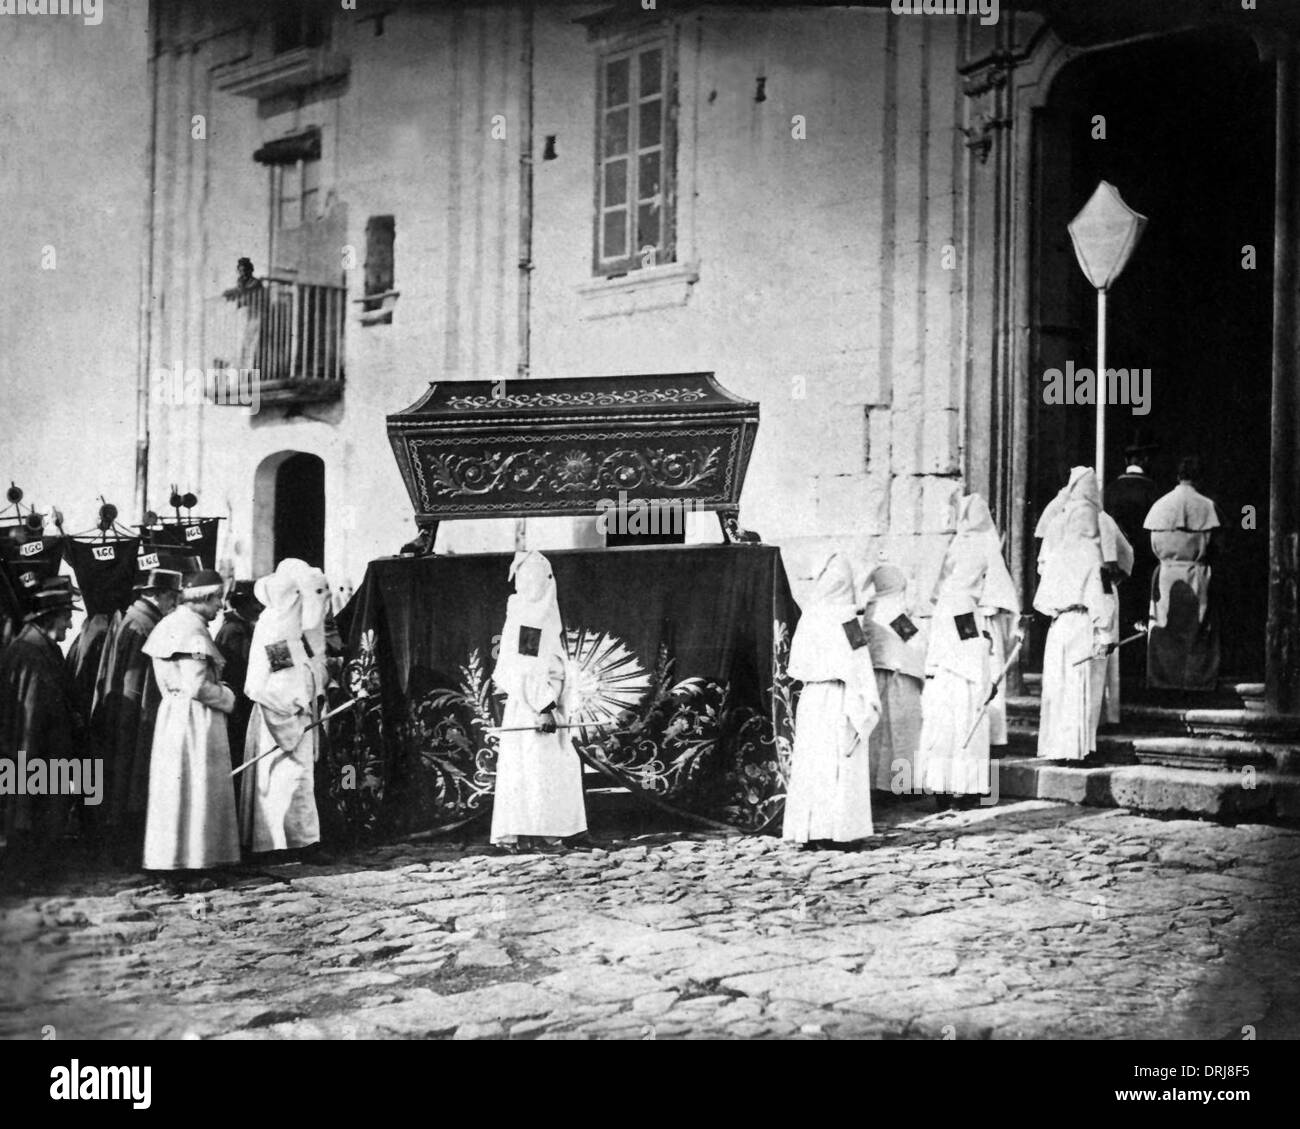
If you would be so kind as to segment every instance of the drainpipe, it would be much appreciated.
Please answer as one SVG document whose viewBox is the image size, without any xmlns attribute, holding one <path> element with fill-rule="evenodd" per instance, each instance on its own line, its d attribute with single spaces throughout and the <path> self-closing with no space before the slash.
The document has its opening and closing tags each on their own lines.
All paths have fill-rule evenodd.
<svg viewBox="0 0 1300 1129">
<path fill-rule="evenodd" d="M 157 165 L 158 77 L 159 35 L 159 5 L 150 5 L 147 19 L 148 51 L 147 79 L 150 101 L 147 198 L 145 212 L 140 273 L 140 303 L 138 317 L 136 440 L 133 508 L 136 514 L 143 515 L 147 505 L 150 444 L 149 418 L 150 384 L 149 373 L 152 325 L 156 169 Z"/>
<path fill-rule="evenodd" d="M 518 267 L 518 351 L 517 378 L 526 379 L 530 374 L 530 336 L 533 206 L 533 54 L 534 48 L 533 7 L 531 0 L 523 6 L 522 84 L 520 112 L 520 225 Z"/>
<path fill-rule="evenodd" d="M 531 0 L 523 5 L 523 23 L 521 63 L 522 83 L 519 118 L 520 148 L 519 165 L 520 218 L 518 264 L 518 344 L 517 379 L 527 379 L 530 375 L 530 337 L 533 216 L 533 107 L 534 85 L 533 65 L 534 45 L 534 9 Z M 517 551 L 526 549 L 526 519 L 520 518 L 515 522 L 515 546 Z"/>
</svg>

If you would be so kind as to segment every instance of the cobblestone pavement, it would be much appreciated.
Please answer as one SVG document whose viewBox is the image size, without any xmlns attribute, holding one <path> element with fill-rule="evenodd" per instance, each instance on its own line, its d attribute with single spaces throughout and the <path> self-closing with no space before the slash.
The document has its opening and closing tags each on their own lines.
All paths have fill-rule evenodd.
<svg viewBox="0 0 1300 1129">
<path fill-rule="evenodd" d="M 1036 1037 L 1242 1038 L 1247 1026 L 1261 1039 L 1300 1037 L 1300 831 L 1150 819 L 1129 813 L 1033 801 L 941 816 L 903 804 L 882 813 L 883 833 L 864 851 L 801 850 L 773 839 L 660 833 L 565 855 L 494 856 L 480 846 L 404 845 L 369 849 L 334 865 L 254 867 L 212 893 L 172 896 L 142 876 L 102 875 L 65 883 L 56 892 L 0 900 L 0 1037 L 54 1037 L 327 1038 Z"/>
</svg>

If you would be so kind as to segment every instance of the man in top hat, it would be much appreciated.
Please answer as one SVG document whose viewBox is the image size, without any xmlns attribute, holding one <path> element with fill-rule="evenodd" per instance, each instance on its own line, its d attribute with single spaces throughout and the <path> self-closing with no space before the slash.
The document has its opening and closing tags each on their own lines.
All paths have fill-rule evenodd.
<svg viewBox="0 0 1300 1129">
<path fill-rule="evenodd" d="M 1147 620 L 1151 578 L 1156 566 L 1156 559 L 1143 526 L 1145 517 L 1162 492 L 1150 476 L 1154 455 L 1159 449 L 1146 429 L 1138 429 L 1125 449 L 1126 471 L 1104 488 L 1104 511 L 1110 514 L 1133 549 L 1133 567 L 1130 577 L 1118 588 L 1120 637 L 1132 635 L 1135 623 Z M 1140 681 L 1145 671 L 1141 645 L 1124 648 L 1117 653 L 1123 682 Z"/>
<path fill-rule="evenodd" d="M 175 609 L 182 587 L 182 574 L 171 569 L 153 568 L 136 579 L 134 602 L 123 612 L 114 614 L 106 640 L 97 677 L 91 720 L 100 751 L 105 758 L 108 794 L 108 820 L 118 860 L 136 866 L 142 852 L 153 729 L 160 696 L 143 644 L 163 617 Z"/>
<path fill-rule="evenodd" d="M 227 718 L 229 745 L 233 769 L 243 762 L 244 745 L 252 704 L 245 691 L 250 649 L 255 625 L 262 608 L 254 593 L 252 580 L 232 580 L 226 592 L 223 622 L 216 636 L 216 645 L 225 662 L 223 681 L 234 690 L 236 700 L 234 708 Z"/>
<path fill-rule="evenodd" d="M 77 708 L 75 690 L 58 644 L 67 637 L 78 593 L 65 578 L 45 582 L 29 599 L 30 610 L 20 631 L 0 654 L 0 763 L 0 772 L 16 774 L 20 771 L 19 753 L 24 753 L 27 763 L 77 758 L 83 723 Z M 8 795 L 0 795 L 0 813 L 8 845 L 5 868 L 42 868 L 57 860 L 52 848 L 63 830 L 72 799 L 66 796 L 17 794 L 16 789 L 5 788 Z"/>
</svg>

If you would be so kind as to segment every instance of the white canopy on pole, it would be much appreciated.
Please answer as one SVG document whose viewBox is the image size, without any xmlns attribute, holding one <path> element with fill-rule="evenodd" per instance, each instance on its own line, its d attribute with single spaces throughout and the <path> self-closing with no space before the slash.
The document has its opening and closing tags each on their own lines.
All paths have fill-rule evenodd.
<svg viewBox="0 0 1300 1129">
<path fill-rule="evenodd" d="M 1070 223 L 1068 228 L 1080 267 L 1097 292 L 1096 427 L 1095 470 L 1099 485 L 1104 486 L 1106 379 L 1106 310 L 1107 291 L 1125 268 L 1148 221 L 1146 217 L 1129 208 L 1113 185 L 1103 179 L 1085 205 Z"/>
</svg>

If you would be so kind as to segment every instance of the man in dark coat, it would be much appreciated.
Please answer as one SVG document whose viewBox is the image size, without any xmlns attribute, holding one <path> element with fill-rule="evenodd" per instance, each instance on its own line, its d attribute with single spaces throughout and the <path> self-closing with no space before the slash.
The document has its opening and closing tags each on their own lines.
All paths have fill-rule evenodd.
<svg viewBox="0 0 1300 1129">
<path fill-rule="evenodd" d="M 74 592 L 68 584 L 47 583 L 30 598 L 31 609 L 20 631 L 0 654 L 0 759 L 8 762 L 14 783 L 24 763 L 62 761 L 80 757 L 83 721 L 77 708 L 75 690 L 58 644 L 65 639 L 75 606 Z M 63 835 L 73 798 L 65 795 L 6 794 L 0 797 L 0 811 L 7 844 L 4 861 L 7 874 L 47 868 L 59 862 L 58 839 Z"/>
<path fill-rule="evenodd" d="M 89 717 L 93 701 L 99 666 L 110 623 L 110 613 L 100 612 L 86 618 L 78 634 L 69 648 L 66 658 L 67 665 L 76 687 L 79 705 L 84 716 Z"/>
<path fill-rule="evenodd" d="M 147 811 L 149 764 L 155 718 L 161 695 L 152 673 L 151 659 L 141 650 L 154 627 L 176 607 L 183 582 L 180 571 L 154 567 L 135 584 L 136 600 L 123 612 L 115 614 L 109 626 L 98 671 L 91 717 L 96 742 L 105 759 L 108 825 L 117 862 L 138 867 L 143 849 L 144 822 Z"/>
<path fill-rule="evenodd" d="M 1134 561 L 1132 573 L 1119 587 L 1121 638 L 1134 633 L 1134 624 L 1148 620 L 1151 579 L 1157 563 L 1148 536 L 1143 526 L 1147 514 L 1162 492 L 1149 474 L 1157 447 L 1145 432 L 1138 432 L 1125 450 L 1127 469 L 1104 489 L 1104 509 L 1116 522 L 1133 549 Z M 1139 685 L 1145 677 L 1144 644 L 1138 643 L 1120 650 L 1119 655 L 1122 682 Z"/>
<path fill-rule="evenodd" d="M 253 582 L 249 580 L 233 580 L 227 592 L 223 623 L 215 638 L 216 646 L 226 660 L 222 680 L 235 692 L 236 702 L 234 710 L 227 718 L 230 752 L 233 769 L 243 762 L 245 737 L 252 706 L 244 691 L 253 628 L 262 609 L 253 592 Z"/>
</svg>

